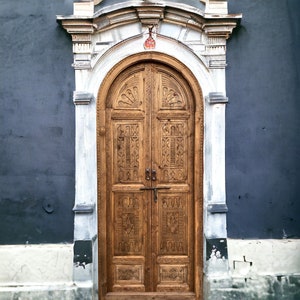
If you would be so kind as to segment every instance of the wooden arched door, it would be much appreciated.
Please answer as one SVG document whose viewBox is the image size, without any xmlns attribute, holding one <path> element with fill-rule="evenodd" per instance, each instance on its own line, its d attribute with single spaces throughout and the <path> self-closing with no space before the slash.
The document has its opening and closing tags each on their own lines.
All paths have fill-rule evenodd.
<svg viewBox="0 0 300 300">
<path fill-rule="evenodd" d="M 129 295 L 144 299 L 156 296 L 152 299 L 190 299 L 195 299 L 195 276 L 197 267 L 195 248 L 195 161 L 195 114 L 193 94 L 188 84 L 182 76 L 173 69 L 165 65 L 151 62 L 144 62 L 132 66 L 119 74 L 112 84 L 107 93 L 105 113 L 105 154 L 106 160 L 105 177 L 106 217 L 106 252 L 107 299 L 128 299 Z"/>
</svg>

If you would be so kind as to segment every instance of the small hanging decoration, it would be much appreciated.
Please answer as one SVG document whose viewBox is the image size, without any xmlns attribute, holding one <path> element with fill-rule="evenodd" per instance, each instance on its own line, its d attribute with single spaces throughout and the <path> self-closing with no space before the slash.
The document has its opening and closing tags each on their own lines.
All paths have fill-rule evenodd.
<svg viewBox="0 0 300 300">
<path fill-rule="evenodd" d="M 149 35 L 147 39 L 145 40 L 144 45 L 144 49 L 148 50 L 153 49 L 155 48 L 156 44 L 156 42 L 153 37 L 153 31 L 154 25 L 150 26 L 149 25 L 148 31 L 149 29 L 148 33 Z"/>
</svg>

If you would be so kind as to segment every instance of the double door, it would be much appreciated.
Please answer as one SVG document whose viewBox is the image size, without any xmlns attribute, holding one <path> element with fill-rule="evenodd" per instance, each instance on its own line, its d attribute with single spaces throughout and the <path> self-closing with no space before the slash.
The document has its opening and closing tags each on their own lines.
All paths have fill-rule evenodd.
<svg viewBox="0 0 300 300">
<path fill-rule="evenodd" d="M 133 66 L 122 72 L 114 81 L 109 91 L 106 106 L 106 166 L 107 232 L 107 289 L 111 296 L 115 293 L 120 298 L 121 293 L 140 293 L 141 295 L 149 293 L 192 293 L 194 289 L 194 237 L 194 111 L 192 94 L 188 85 L 182 76 L 169 67 L 155 63 L 145 62 Z"/>
</svg>

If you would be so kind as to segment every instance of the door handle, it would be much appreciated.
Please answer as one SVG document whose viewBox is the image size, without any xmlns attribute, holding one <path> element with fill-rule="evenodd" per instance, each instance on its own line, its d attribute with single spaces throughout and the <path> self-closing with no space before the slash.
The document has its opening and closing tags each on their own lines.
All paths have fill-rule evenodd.
<svg viewBox="0 0 300 300">
<path fill-rule="evenodd" d="M 148 182 L 151 178 L 150 177 L 150 170 L 151 169 L 147 168 L 145 170 L 145 178 Z"/>
<path fill-rule="evenodd" d="M 156 181 L 157 179 L 156 175 L 157 176 L 156 170 L 152 170 L 151 175 L 152 173 L 152 181 Z"/>
<path fill-rule="evenodd" d="M 150 181 L 150 180 L 155 181 L 157 180 L 157 174 L 156 170 L 153 169 L 152 171 L 150 168 L 146 168 L 145 171 L 145 180 Z"/>
<path fill-rule="evenodd" d="M 159 190 L 166 189 L 170 189 L 170 187 L 166 186 L 162 186 L 158 187 L 141 187 L 140 190 L 150 190 L 154 191 L 154 202 L 157 202 L 158 196 L 157 191 Z"/>
</svg>

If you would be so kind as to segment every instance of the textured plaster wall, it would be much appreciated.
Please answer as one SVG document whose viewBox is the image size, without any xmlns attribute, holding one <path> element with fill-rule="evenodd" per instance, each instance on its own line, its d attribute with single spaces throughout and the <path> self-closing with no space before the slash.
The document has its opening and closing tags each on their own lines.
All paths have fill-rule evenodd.
<svg viewBox="0 0 300 300">
<path fill-rule="evenodd" d="M 300 110 L 300 61 L 299 57 L 300 43 L 300 2 L 296 0 L 260 0 L 256 1 L 240 0 L 229 0 L 229 11 L 232 13 L 243 12 L 243 19 L 241 25 L 234 33 L 228 44 L 227 93 L 230 102 L 227 108 L 226 117 L 226 170 L 228 214 L 228 236 L 234 238 L 265 238 L 300 237 L 300 204 L 299 200 L 300 190 L 299 180 L 300 176 L 300 141 L 299 136 L 300 120 L 299 116 Z"/>
<path fill-rule="evenodd" d="M 0 244 L 33 243 L 45 242 L 50 243 L 73 241 L 73 217 L 72 208 L 74 200 L 74 106 L 72 102 L 72 94 L 74 87 L 74 73 L 71 66 L 72 60 L 72 45 L 69 37 L 56 23 L 56 14 L 72 12 L 72 0 L 48 0 L 37 1 L 33 0 L 25 1 L 16 0 L 12 1 L 0 1 L 0 34 L 1 38 L 0 49 L 0 211 Z"/>
</svg>

